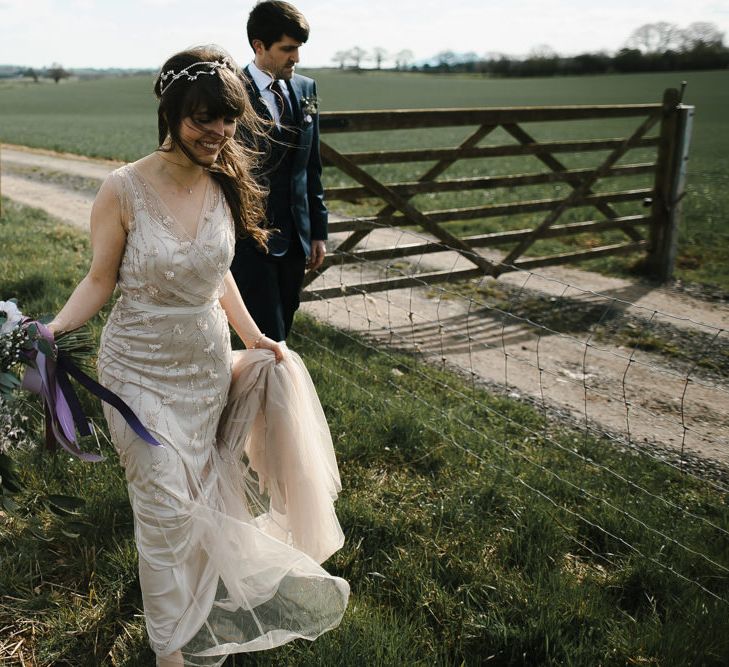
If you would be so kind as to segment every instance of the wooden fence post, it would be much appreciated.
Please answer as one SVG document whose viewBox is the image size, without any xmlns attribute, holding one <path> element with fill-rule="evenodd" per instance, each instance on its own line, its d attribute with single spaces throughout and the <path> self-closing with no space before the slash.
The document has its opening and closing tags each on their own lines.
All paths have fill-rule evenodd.
<svg viewBox="0 0 729 667">
<path fill-rule="evenodd" d="M 666 89 L 663 98 L 663 115 L 661 124 L 651 217 L 649 254 L 647 260 L 650 273 L 660 281 L 667 281 L 672 277 L 675 261 L 681 205 L 685 184 L 686 168 L 694 108 L 680 104 L 680 92 L 676 89 Z"/>
</svg>

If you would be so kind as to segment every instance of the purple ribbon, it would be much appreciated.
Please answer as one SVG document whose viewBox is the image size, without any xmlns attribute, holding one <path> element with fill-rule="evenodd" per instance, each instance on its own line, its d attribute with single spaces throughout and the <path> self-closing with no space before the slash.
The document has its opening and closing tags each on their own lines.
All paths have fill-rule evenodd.
<svg viewBox="0 0 729 667">
<path fill-rule="evenodd" d="M 56 345 L 51 331 L 40 322 L 26 321 L 25 326 L 35 325 L 39 337 L 32 341 L 32 350 L 27 354 L 28 364 L 21 387 L 40 395 L 43 401 L 46 415 L 46 445 L 53 450 L 58 443 L 70 453 L 86 461 L 95 462 L 103 460 L 102 456 L 82 451 L 76 441 L 76 429 L 82 435 L 93 435 L 93 425 L 85 415 L 68 376 L 72 377 L 90 392 L 119 411 L 122 416 L 136 434 L 150 445 L 162 446 L 147 430 L 132 410 L 118 395 L 104 387 L 80 370 Z M 41 347 L 50 347 L 54 354 L 46 354 Z"/>
</svg>

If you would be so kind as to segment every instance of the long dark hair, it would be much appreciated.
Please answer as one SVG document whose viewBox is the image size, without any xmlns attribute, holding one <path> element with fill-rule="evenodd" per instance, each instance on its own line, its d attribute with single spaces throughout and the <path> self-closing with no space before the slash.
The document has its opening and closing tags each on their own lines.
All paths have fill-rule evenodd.
<svg viewBox="0 0 729 667">
<path fill-rule="evenodd" d="M 165 62 L 154 84 L 154 91 L 159 101 L 158 112 L 158 126 L 159 150 L 169 150 L 178 146 L 191 161 L 202 166 L 180 139 L 179 131 L 182 120 L 203 109 L 210 118 L 229 117 L 244 125 L 249 134 L 260 137 L 264 134 L 261 123 L 248 98 L 239 69 L 227 52 L 215 44 L 192 48 L 175 54 Z M 270 232 L 260 226 L 265 218 L 265 190 L 252 177 L 257 165 L 258 155 L 254 149 L 242 145 L 234 139 L 229 139 L 223 146 L 215 162 L 209 169 L 212 178 L 220 185 L 233 217 L 237 236 L 251 236 L 264 250 Z M 173 146 L 168 149 L 161 146 L 170 138 Z M 215 68 L 198 63 L 222 63 Z M 174 79 L 173 76 L 184 70 L 185 74 Z"/>
</svg>

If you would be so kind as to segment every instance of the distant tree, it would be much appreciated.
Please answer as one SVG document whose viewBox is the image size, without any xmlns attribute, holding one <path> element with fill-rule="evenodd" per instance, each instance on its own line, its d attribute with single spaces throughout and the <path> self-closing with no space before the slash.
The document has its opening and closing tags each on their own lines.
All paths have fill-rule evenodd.
<svg viewBox="0 0 729 667">
<path fill-rule="evenodd" d="M 575 74 L 579 75 L 604 73 L 610 70 L 611 64 L 611 59 L 609 55 L 604 53 L 583 53 L 569 58 L 565 58 L 561 64 L 560 70 L 566 74 Z"/>
<path fill-rule="evenodd" d="M 707 35 L 707 42 L 702 39 L 698 39 L 692 42 L 693 46 L 685 49 L 675 54 L 677 67 L 683 69 L 697 69 L 701 70 L 716 69 L 726 69 L 729 65 L 729 49 L 723 45 L 723 34 L 718 40 L 714 39 L 710 39 L 710 35 Z"/>
<path fill-rule="evenodd" d="M 29 78 L 32 78 L 35 83 L 38 83 L 39 79 L 39 76 L 35 69 L 31 68 L 28 68 L 22 72 L 22 76 Z"/>
<path fill-rule="evenodd" d="M 52 79 L 53 79 L 56 84 L 62 79 L 68 78 L 71 75 L 68 71 L 64 69 L 62 65 L 58 63 L 53 63 L 47 71 L 47 76 Z"/>
<path fill-rule="evenodd" d="M 530 52 L 528 56 L 520 65 L 522 76 L 547 76 L 556 74 L 559 66 L 559 57 L 555 50 L 550 46 L 545 44 L 541 44 L 534 47 Z"/>
<path fill-rule="evenodd" d="M 676 25 L 666 22 L 657 22 L 655 23 L 645 24 L 635 29 L 629 37 L 626 43 L 626 47 L 637 49 L 644 53 L 650 54 L 655 53 L 662 53 L 678 46 L 682 39 L 682 32 Z"/>
<path fill-rule="evenodd" d="M 497 61 L 502 58 L 508 57 L 506 53 L 495 51 L 490 51 L 484 53 L 481 57 L 483 61 Z"/>
<path fill-rule="evenodd" d="M 501 54 L 499 57 L 493 60 L 490 65 L 490 72 L 497 76 L 510 76 L 513 72 L 515 61 L 505 54 Z"/>
<path fill-rule="evenodd" d="M 550 45 L 546 44 L 541 44 L 532 48 L 528 54 L 528 58 L 533 59 L 553 59 L 557 57 L 557 53 Z"/>
<path fill-rule="evenodd" d="M 459 55 L 458 59 L 460 63 L 460 68 L 458 68 L 468 72 L 472 72 L 476 71 L 477 65 L 479 62 L 479 57 L 477 53 L 472 51 L 468 51 L 470 52 L 465 52 Z"/>
<path fill-rule="evenodd" d="M 646 68 L 644 65 L 645 59 L 642 52 L 638 49 L 623 48 L 613 57 L 613 64 L 616 70 L 620 72 L 632 72 L 641 71 Z"/>
<path fill-rule="evenodd" d="M 414 59 L 414 55 L 412 51 L 408 49 L 405 49 L 398 52 L 394 57 L 396 69 L 401 70 L 407 69 L 413 60 Z"/>
<path fill-rule="evenodd" d="M 341 50 L 336 52 L 332 58 L 332 61 L 338 64 L 340 69 L 344 69 L 347 62 L 350 59 L 351 55 L 350 51 L 343 51 Z"/>
<path fill-rule="evenodd" d="M 384 48 L 380 47 L 375 47 L 372 51 L 372 60 L 374 61 L 376 69 L 381 70 L 382 62 L 388 58 L 388 52 Z"/>
<path fill-rule="evenodd" d="M 353 65 L 355 69 L 361 69 L 361 64 L 363 60 L 367 59 L 367 54 L 366 50 L 358 46 L 354 46 L 349 52 L 349 56 L 352 61 Z"/>
<path fill-rule="evenodd" d="M 455 52 L 451 50 L 446 50 L 436 54 L 435 59 L 438 68 L 445 70 L 449 70 L 458 62 L 458 58 Z"/>
<path fill-rule="evenodd" d="M 722 47 L 724 35 L 715 24 L 708 22 L 693 22 L 685 29 L 680 32 L 680 49 L 685 50 L 695 49 L 700 46 L 709 47 Z"/>
</svg>

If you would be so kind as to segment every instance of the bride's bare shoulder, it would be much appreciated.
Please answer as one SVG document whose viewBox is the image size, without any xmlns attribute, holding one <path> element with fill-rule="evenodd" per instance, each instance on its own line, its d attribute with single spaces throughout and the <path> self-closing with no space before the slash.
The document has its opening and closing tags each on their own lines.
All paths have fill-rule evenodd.
<svg viewBox="0 0 729 667">
<path fill-rule="evenodd" d="M 152 167 L 156 160 L 154 152 L 141 158 L 127 165 L 143 175 L 144 176 L 151 176 L 153 172 Z"/>
</svg>

